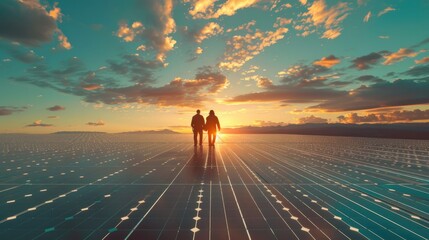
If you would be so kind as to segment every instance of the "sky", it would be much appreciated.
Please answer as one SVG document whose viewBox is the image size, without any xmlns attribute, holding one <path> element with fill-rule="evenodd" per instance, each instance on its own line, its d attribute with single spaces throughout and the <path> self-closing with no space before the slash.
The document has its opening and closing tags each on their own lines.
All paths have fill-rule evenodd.
<svg viewBox="0 0 429 240">
<path fill-rule="evenodd" d="M 351 0 L 347 1 L 311 0 L 131 0 L 124 1 L 102 0 L 49 1 L 45 0 L 1 0 L 0 5 L 0 133 L 47 133 L 59 131 L 93 131 L 116 132 L 158 129 L 168 129 L 189 133 L 191 118 L 199 108 L 205 117 L 212 108 L 220 120 L 222 127 L 261 126 L 313 123 L 374 123 L 427 122 L 429 118 L 429 24 L 429 0 Z"/>
</svg>

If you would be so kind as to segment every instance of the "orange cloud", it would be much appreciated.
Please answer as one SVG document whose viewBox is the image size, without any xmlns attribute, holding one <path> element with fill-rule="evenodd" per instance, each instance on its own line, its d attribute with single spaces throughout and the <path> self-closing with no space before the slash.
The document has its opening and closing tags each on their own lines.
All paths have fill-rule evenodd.
<svg viewBox="0 0 429 240">
<path fill-rule="evenodd" d="M 58 35 L 59 45 L 63 48 L 69 50 L 73 47 L 72 46 L 70 42 L 69 42 L 67 37 L 61 32 Z"/>
<path fill-rule="evenodd" d="M 378 13 L 378 17 L 379 17 L 389 12 L 397 10 L 391 7 L 388 7 Z"/>
<path fill-rule="evenodd" d="M 235 14 L 237 10 L 250 7 L 259 2 L 261 0 L 229 0 L 223 4 L 216 12 L 212 17 L 214 18 L 218 18 L 223 15 L 231 16 Z"/>
<path fill-rule="evenodd" d="M 184 0 L 185 3 L 191 3 L 192 8 L 188 13 L 194 18 L 203 18 L 207 19 L 212 18 L 218 18 L 224 15 L 228 16 L 232 16 L 239 10 L 245 8 L 252 7 L 262 0 L 228 0 L 221 5 L 217 10 L 214 9 L 216 0 Z"/>
<path fill-rule="evenodd" d="M 90 122 L 86 123 L 86 125 L 93 126 L 104 126 L 105 124 L 105 122 L 101 120 L 100 120 L 96 122 Z"/>
<path fill-rule="evenodd" d="M 213 13 L 213 9 L 214 5 L 217 0 L 184 0 L 184 2 L 192 2 L 193 9 L 190 10 L 189 13 L 194 18 L 204 18 L 208 15 L 210 15 Z"/>
<path fill-rule="evenodd" d="M 298 121 L 299 124 L 317 123 L 327 123 L 328 121 L 328 120 L 323 118 L 317 117 L 313 115 L 311 115 L 311 116 L 299 118 Z"/>
<path fill-rule="evenodd" d="M 195 51 L 195 54 L 199 55 L 203 53 L 203 49 L 201 47 L 197 47 Z"/>
<path fill-rule="evenodd" d="M 58 6 L 58 3 L 55 3 L 53 9 L 49 11 L 49 16 L 50 16 L 55 20 L 61 22 L 62 20 L 63 13 L 62 15 L 61 10 Z"/>
<path fill-rule="evenodd" d="M 364 22 L 368 22 L 372 14 L 371 15 L 371 11 L 369 11 L 365 16 L 363 20 Z"/>
<path fill-rule="evenodd" d="M 429 61 L 429 57 L 424 57 L 424 58 L 419 60 L 415 60 L 415 63 L 418 64 L 428 63 Z"/>
<path fill-rule="evenodd" d="M 228 41 L 227 42 L 227 49 L 225 53 L 225 58 L 219 65 L 221 68 L 236 71 L 248 61 L 252 59 L 257 55 L 262 52 L 265 48 L 274 44 L 278 41 L 284 38 L 284 35 L 288 32 L 288 28 L 279 28 L 274 31 L 270 31 L 264 32 L 258 29 L 252 34 L 247 34 L 243 36 L 237 35 Z"/>
<path fill-rule="evenodd" d="M 310 23 L 317 27 L 322 25 L 325 29 L 325 31 L 321 38 L 333 39 L 337 38 L 341 33 L 341 29 L 339 25 L 348 15 L 349 8 L 347 3 L 340 2 L 336 5 L 329 8 L 326 4 L 325 0 L 317 0 L 308 8 L 308 12 L 304 13 L 303 16 L 308 17 L 303 21 L 306 23 Z"/>
<path fill-rule="evenodd" d="M 395 111 L 387 113 L 373 113 L 365 115 L 359 115 L 356 113 L 350 113 L 343 116 L 338 117 L 340 123 L 358 123 L 381 122 L 406 122 L 422 120 L 429 120 L 429 110 L 424 110 L 416 109 L 412 111 L 405 110 L 401 111 Z"/>
<path fill-rule="evenodd" d="M 35 121 L 31 124 L 26 125 L 26 127 L 50 127 L 54 125 L 52 124 L 48 124 L 42 123 L 42 120 L 37 120 Z"/>
<path fill-rule="evenodd" d="M 385 56 L 384 55 L 385 61 L 382 63 L 385 65 L 390 65 L 397 62 L 401 61 L 405 58 L 407 57 L 409 58 L 416 57 L 421 51 L 420 52 L 416 52 L 410 49 L 405 48 L 401 48 L 396 52 L 392 53 Z"/>
<path fill-rule="evenodd" d="M 221 33 L 223 32 L 223 28 L 218 24 L 213 22 L 209 22 L 194 35 L 196 43 L 200 43 L 206 39 Z"/>
<path fill-rule="evenodd" d="M 102 88 L 102 85 L 98 84 L 86 84 L 82 86 L 82 88 L 88 91 L 90 91 L 97 90 Z"/>
<path fill-rule="evenodd" d="M 142 23 L 138 22 L 134 22 L 130 27 L 125 23 L 120 23 L 119 28 L 116 35 L 121 38 L 126 42 L 130 42 L 134 41 L 135 37 L 140 34 L 141 34 L 144 29 L 144 27 Z"/>
<path fill-rule="evenodd" d="M 313 64 L 316 65 L 328 68 L 330 68 L 340 63 L 340 59 L 334 56 L 335 55 L 331 55 L 327 57 L 323 57 L 323 58 L 319 60 L 314 62 Z"/>
</svg>

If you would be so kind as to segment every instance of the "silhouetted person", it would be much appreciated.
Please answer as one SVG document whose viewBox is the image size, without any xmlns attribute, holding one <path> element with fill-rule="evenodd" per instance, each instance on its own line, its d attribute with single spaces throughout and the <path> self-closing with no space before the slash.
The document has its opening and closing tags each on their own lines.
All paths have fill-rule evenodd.
<svg viewBox="0 0 429 240">
<path fill-rule="evenodd" d="M 193 131 L 194 137 L 194 146 L 198 145 L 197 144 L 197 137 L 199 134 L 199 145 L 202 145 L 203 134 L 203 130 L 205 125 L 204 117 L 201 115 L 200 114 L 200 110 L 196 110 L 197 114 L 192 117 L 191 126 Z"/>
<path fill-rule="evenodd" d="M 206 128 L 208 132 L 208 138 L 209 146 L 214 146 L 216 138 L 217 128 L 220 132 L 221 129 L 219 121 L 213 110 L 210 110 L 209 115 L 206 119 Z"/>
</svg>

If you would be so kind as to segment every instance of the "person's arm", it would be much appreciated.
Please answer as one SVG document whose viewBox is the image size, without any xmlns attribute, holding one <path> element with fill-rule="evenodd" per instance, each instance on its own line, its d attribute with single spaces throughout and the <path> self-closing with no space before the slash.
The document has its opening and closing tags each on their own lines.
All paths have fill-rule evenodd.
<svg viewBox="0 0 429 240">
<path fill-rule="evenodd" d="M 194 117 L 192 117 L 191 126 L 193 128 L 194 128 L 195 122 Z"/>
<path fill-rule="evenodd" d="M 219 131 L 221 130 L 220 124 L 218 118 L 216 118 L 217 122 L 217 126 Z"/>
</svg>

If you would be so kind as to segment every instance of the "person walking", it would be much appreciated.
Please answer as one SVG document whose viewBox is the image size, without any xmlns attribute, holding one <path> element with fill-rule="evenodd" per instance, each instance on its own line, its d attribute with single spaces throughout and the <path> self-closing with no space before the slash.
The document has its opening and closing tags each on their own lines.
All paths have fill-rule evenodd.
<svg viewBox="0 0 429 240">
<path fill-rule="evenodd" d="M 198 145 L 197 144 L 197 138 L 199 134 L 199 145 L 202 145 L 203 137 L 203 130 L 205 126 L 204 116 L 200 115 L 200 111 L 199 109 L 195 112 L 198 114 L 196 114 L 192 117 L 191 126 L 193 131 L 194 139 L 194 146 Z"/>
<path fill-rule="evenodd" d="M 208 132 L 208 138 L 209 146 L 214 146 L 216 139 L 217 130 L 221 130 L 220 124 L 217 116 L 215 116 L 215 112 L 212 110 L 210 110 L 209 115 L 206 119 L 206 128 Z"/>
</svg>

